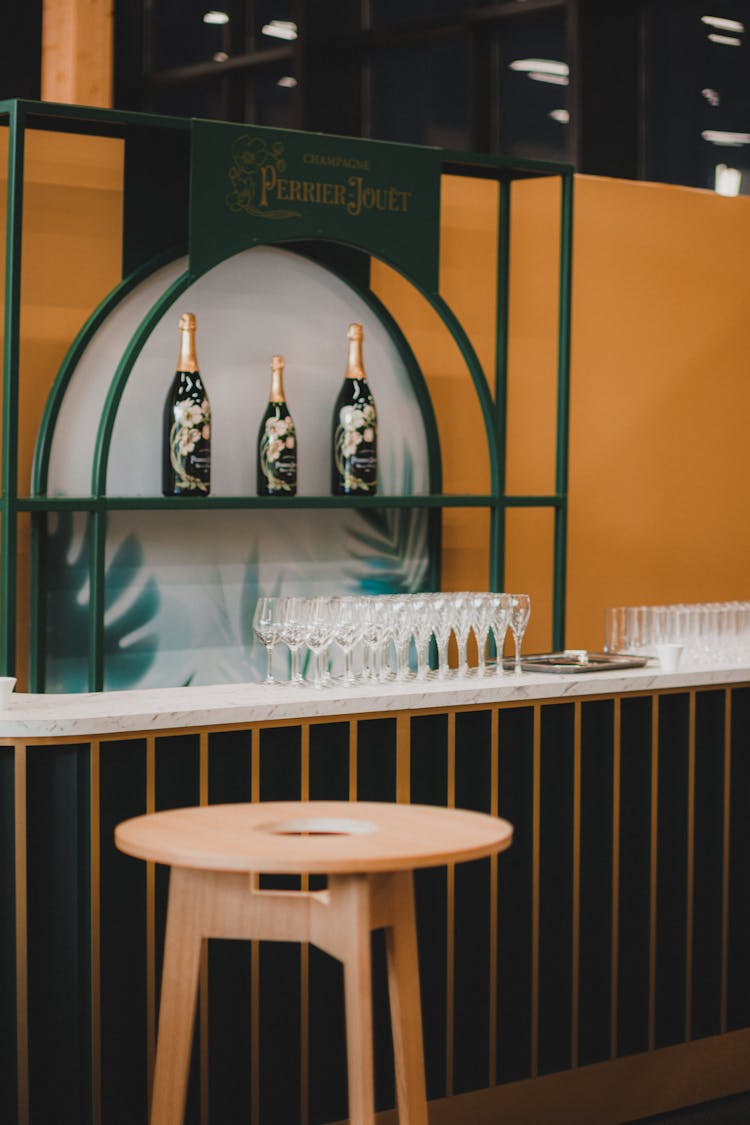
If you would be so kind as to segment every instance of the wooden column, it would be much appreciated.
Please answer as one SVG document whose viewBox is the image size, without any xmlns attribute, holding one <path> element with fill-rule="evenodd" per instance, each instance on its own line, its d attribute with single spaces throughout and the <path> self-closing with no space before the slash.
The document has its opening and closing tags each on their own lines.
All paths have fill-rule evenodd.
<svg viewBox="0 0 750 1125">
<path fill-rule="evenodd" d="M 113 23 L 112 0 L 44 0 L 43 8 L 41 96 L 43 100 L 108 108 L 112 106 L 112 27 Z"/>
</svg>

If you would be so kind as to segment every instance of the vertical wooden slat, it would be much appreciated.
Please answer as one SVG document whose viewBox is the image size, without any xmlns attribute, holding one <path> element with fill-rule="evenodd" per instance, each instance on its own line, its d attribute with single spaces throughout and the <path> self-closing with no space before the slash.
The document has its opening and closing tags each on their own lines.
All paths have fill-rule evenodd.
<svg viewBox="0 0 750 1125">
<path fill-rule="evenodd" d="M 18 1088 L 18 1125 L 29 1125 L 28 992 L 28 964 L 27 959 L 28 937 L 27 894 L 26 754 L 26 745 L 17 742 L 14 746 L 15 858 L 16 971 L 16 1009 Z"/>
<path fill-rule="evenodd" d="M 113 52 L 113 5 L 105 3 L 93 3 L 89 0 L 44 0 L 42 24 L 42 71 L 41 76 L 42 100 L 107 108 L 112 106 Z"/>
<path fill-rule="evenodd" d="M 537 1077 L 539 1060 L 539 955 L 540 939 L 539 934 L 540 912 L 540 813 L 541 791 L 541 707 L 536 703 L 533 707 L 533 786 L 532 809 L 532 924 L 531 1005 L 531 1049 L 530 1072 L 532 1078 Z"/>
<path fill-rule="evenodd" d="M 686 922 L 685 1005 L 685 1028 L 684 1035 L 685 1041 L 690 1041 L 692 1024 L 693 941 L 694 881 L 695 837 L 695 780 L 696 758 L 696 693 L 692 690 L 689 694 L 688 798 L 687 851 Z"/>
<path fill-rule="evenodd" d="M 620 830 L 620 784 L 621 772 L 620 768 L 621 746 L 621 707 L 619 698 L 614 699 L 613 792 L 612 831 L 612 901 L 611 986 L 610 1058 L 614 1059 L 617 1055 L 618 1044 L 619 936 L 619 902 Z"/>
<path fill-rule="evenodd" d="M 309 1008 L 310 1004 L 309 987 L 310 953 L 308 943 L 302 943 L 300 950 L 300 1125 L 309 1125 Z M 300 799 L 307 802 L 310 798 L 310 723 L 302 723 L 301 728 L 301 764 Z M 301 891 L 306 892 L 310 889 L 309 875 L 303 874 L 301 878 Z"/>
<path fill-rule="evenodd" d="M 488 1035 L 489 1039 L 489 1085 L 494 1086 L 497 1082 L 497 1057 L 498 966 L 498 856 L 493 854 L 490 861 L 490 976 L 489 1021 Z M 491 714 L 491 773 L 490 814 L 498 817 L 499 801 L 499 713 L 497 708 L 493 708 Z"/>
<path fill-rule="evenodd" d="M 90 747 L 90 851 L 91 857 L 90 878 L 91 926 L 91 1063 L 92 1087 L 92 1125 L 101 1125 L 102 1113 L 101 1060 L 101 916 L 100 871 L 101 838 L 100 825 L 100 740 L 93 740 Z"/>
<path fill-rule="evenodd" d="M 146 873 L 146 939 L 147 1043 L 148 1104 L 151 1104 L 155 1058 L 156 1036 L 156 984 L 155 923 L 155 864 L 148 861 Z M 148 735 L 146 741 L 146 814 L 155 812 L 155 736 Z"/>
<path fill-rule="evenodd" d="M 659 696 L 655 694 L 651 717 L 651 816 L 650 830 L 649 923 L 649 983 L 648 1006 L 648 1049 L 653 1051 L 655 1044 L 656 986 L 657 918 L 658 864 L 658 812 L 659 756 L 658 735 L 659 727 Z"/>
<path fill-rule="evenodd" d="M 724 768 L 722 880 L 722 920 L 721 961 L 721 1005 L 720 1028 L 722 1034 L 726 1033 L 728 1026 L 728 971 L 729 949 L 729 880 L 731 820 L 730 816 L 732 755 L 731 750 L 732 700 L 731 689 L 725 689 L 725 707 Z"/>
<path fill-rule="evenodd" d="M 201 950 L 200 963 L 198 1008 L 199 1014 L 200 1104 L 200 1117 L 201 1125 L 208 1125 L 210 1108 L 209 1095 L 209 978 L 208 943 L 204 940 Z M 203 806 L 208 804 L 209 771 L 208 750 L 208 732 L 204 730 L 200 732 L 199 745 L 199 804 Z"/>
<path fill-rule="evenodd" d="M 454 965 L 455 949 L 454 927 L 455 923 L 455 867 L 449 864 L 447 868 L 446 909 L 446 1094 L 449 1098 L 453 1094 L 454 1078 L 454 995 L 455 969 Z M 456 750 L 455 711 L 451 711 L 448 716 L 448 759 L 447 764 L 448 778 L 447 807 L 451 808 L 455 807 L 455 756 Z"/>
<path fill-rule="evenodd" d="M 578 699 L 574 705 L 574 750 L 573 803 L 573 878 L 571 988 L 571 1067 L 577 1067 L 579 1054 L 579 969 L 580 947 L 581 825 L 581 703 Z"/>
</svg>

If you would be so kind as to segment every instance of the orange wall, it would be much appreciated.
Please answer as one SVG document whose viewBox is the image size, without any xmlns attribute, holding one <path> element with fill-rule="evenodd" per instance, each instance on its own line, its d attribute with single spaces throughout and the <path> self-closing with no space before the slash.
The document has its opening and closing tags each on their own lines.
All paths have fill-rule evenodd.
<svg viewBox="0 0 750 1125">
<path fill-rule="evenodd" d="M 727 199 L 706 191 L 578 176 L 576 182 L 568 568 L 567 644 L 597 648 L 603 643 L 603 613 L 608 604 L 750 598 L 750 526 L 745 498 L 748 474 L 747 420 L 750 415 L 750 291 L 746 280 L 750 247 L 750 198 Z M 554 479 L 557 247 L 560 185 L 554 181 L 526 181 L 513 186 L 512 205 L 508 491 L 517 494 L 552 491 Z M 492 185 L 445 177 L 443 191 L 443 244 L 441 291 L 456 308 L 489 371 L 493 362 L 494 246 L 496 235 L 496 190 Z M 486 460 L 472 452 L 478 419 L 467 404 L 469 380 L 441 337 L 403 296 L 403 283 L 379 266 L 375 287 L 398 313 L 425 369 L 438 412 L 444 461 L 459 463 L 458 476 L 446 473 L 446 490 L 483 491 L 487 482 Z M 508 517 L 507 587 L 530 591 L 534 600 L 527 647 L 538 650 L 550 646 L 552 519 L 547 511 L 514 511 Z M 447 522 L 444 567 L 446 588 L 486 586 L 487 554 L 478 546 L 478 516 L 451 514 Z"/>
</svg>

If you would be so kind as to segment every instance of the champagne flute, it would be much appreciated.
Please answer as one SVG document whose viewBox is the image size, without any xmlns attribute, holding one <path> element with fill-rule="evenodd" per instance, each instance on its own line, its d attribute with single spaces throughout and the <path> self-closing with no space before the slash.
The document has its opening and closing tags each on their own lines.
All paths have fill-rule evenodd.
<svg viewBox="0 0 750 1125">
<path fill-rule="evenodd" d="M 517 675 L 521 673 L 521 643 L 530 615 L 530 597 L 526 594 L 509 594 L 509 607 L 508 622 L 514 638 L 515 648 L 514 671 Z"/>
<path fill-rule="evenodd" d="M 281 599 L 280 612 L 280 618 L 281 624 L 279 638 L 289 649 L 291 656 L 291 671 L 290 682 L 294 685 L 300 685 L 304 683 L 300 668 L 300 652 L 305 639 L 304 605 L 306 600 L 301 597 L 286 597 Z"/>
<path fill-rule="evenodd" d="M 258 599 L 255 609 L 253 620 L 253 628 L 256 636 L 266 649 L 267 663 L 267 672 L 264 684 L 276 684 L 272 670 L 273 658 L 273 648 L 280 638 L 279 597 L 273 596 L 263 596 Z"/>
<path fill-rule="evenodd" d="M 451 613 L 452 627 L 456 640 L 458 652 L 458 666 L 457 675 L 462 678 L 468 674 L 467 649 L 468 640 L 472 622 L 472 612 L 471 595 L 467 593 L 458 593 L 451 596 Z"/>
<path fill-rule="evenodd" d="M 323 654 L 333 640 L 334 630 L 330 598 L 322 596 L 307 599 L 304 606 L 305 642 L 312 653 L 314 658 L 314 686 L 320 690 L 323 686 L 323 675 L 322 660 Z"/>
<path fill-rule="evenodd" d="M 510 595 L 504 593 L 488 595 L 491 609 L 491 627 L 495 643 L 496 657 L 495 672 L 499 675 L 503 673 L 503 656 L 504 642 L 509 622 L 510 606 Z"/>
<path fill-rule="evenodd" d="M 332 609 L 334 624 L 333 640 L 343 652 L 345 664 L 343 683 L 348 686 L 355 684 L 352 668 L 352 651 L 362 636 L 363 630 L 363 616 L 364 610 L 363 599 L 352 596 L 347 596 L 332 599 Z"/>
</svg>

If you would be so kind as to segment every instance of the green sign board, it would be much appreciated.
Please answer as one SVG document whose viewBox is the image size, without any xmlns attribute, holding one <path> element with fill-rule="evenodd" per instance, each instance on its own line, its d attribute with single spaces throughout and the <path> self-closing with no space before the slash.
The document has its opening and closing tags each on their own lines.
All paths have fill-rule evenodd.
<svg viewBox="0 0 750 1125">
<path fill-rule="evenodd" d="M 360 248 L 392 264 L 429 291 L 438 291 L 440 154 L 436 149 L 242 125 L 192 122 L 190 217 L 190 269 L 199 274 L 231 255 L 252 245 L 321 238 Z"/>
</svg>

